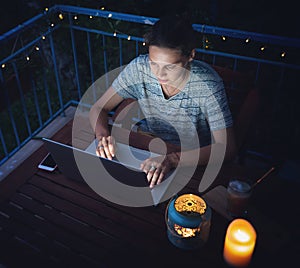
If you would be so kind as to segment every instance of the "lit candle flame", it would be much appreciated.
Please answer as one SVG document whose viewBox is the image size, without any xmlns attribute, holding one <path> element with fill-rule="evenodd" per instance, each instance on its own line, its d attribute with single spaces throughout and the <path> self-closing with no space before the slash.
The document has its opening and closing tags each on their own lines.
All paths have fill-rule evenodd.
<svg viewBox="0 0 300 268">
<path fill-rule="evenodd" d="M 246 242 L 250 240 L 250 236 L 246 233 L 243 231 L 239 229 L 234 233 L 235 238 L 239 241 L 242 242 Z"/>
</svg>

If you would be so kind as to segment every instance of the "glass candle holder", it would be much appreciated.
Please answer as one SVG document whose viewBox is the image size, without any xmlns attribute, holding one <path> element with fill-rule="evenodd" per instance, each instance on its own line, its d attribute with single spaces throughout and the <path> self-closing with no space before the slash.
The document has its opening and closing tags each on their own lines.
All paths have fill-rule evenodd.
<svg viewBox="0 0 300 268">
<path fill-rule="evenodd" d="M 205 201 L 200 197 L 196 195 L 192 194 L 184 194 L 174 198 L 170 201 L 166 210 L 165 220 L 166 220 L 168 238 L 171 243 L 176 246 L 183 249 L 195 249 L 200 247 L 207 241 L 209 234 L 210 230 L 211 210 L 207 205 Z"/>
</svg>

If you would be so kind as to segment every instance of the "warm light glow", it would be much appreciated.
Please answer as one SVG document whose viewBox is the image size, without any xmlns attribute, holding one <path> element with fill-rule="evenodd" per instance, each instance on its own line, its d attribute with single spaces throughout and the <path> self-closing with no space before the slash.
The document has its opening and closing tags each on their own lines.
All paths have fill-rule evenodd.
<svg viewBox="0 0 300 268">
<path fill-rule="evenodd" d="M 249 241 L 250 237 L 247 233 L 242 230 L 238 229 L 237 232 L 236 231 L 233 235 L 235 236 L 236 240 L 243 242 L 245 242 Z"/>
<path fill-rule="evenodd" d="M 106 7 L 101 7 L 101 10 L 104 10 L 105 8 Z"/>
<path fill-rule="evenodd" d="M 44 36 L 42 36 L 42 39 L 45 40 L 47 38 Z"/>
<path fill-rule="evenodd" d="M 50 26 L 53 27 L 54 27 L 54 23 L 51 23 Z"/>
<path fill-rule="evenodd" d="M 196 233 L 200 232 L 200 228 L 186 228 L 181 226 L 177 224 L 174 224 L 174 228 L 175 230 L 178 234 L 179 235 L 185 237 L 192 237 L 196 236 Z"/>
<path fill-rule="evenodd" d="M 74 19 L 75 20 L 79 19 L 78 18 L 75 14 Z"/>
<path fill-rule="evenodd" d="M 174 204 L 176 211 L 186 214 L 190 215 L 193 213 L 199 214 L 202 215 L 204 214 L 207 207 L 205 201 L 201 198 L 199 196 L 192 194 L 185 194 L 180 196 L 176 199 Z"/>
<path fill-rule="evenodd" d="M 147 44 L 144 42 L 141 44 L 144 46 Z"/>
<path fill-rule="evenodd" d="M 5 64 L 2 64 L 1 67 L 4 68 L 5 68 Z"/>
<path fill-rule="evenodd" d="M 283 58 L 286 56 L 286 52 L 282 52 L 281 55 L 282 59 Z"/>
<path fill-rule="evenodd" d="M 89 18 L 92 19 L 94 17 L 90 15 Z"/>
<path fill-rule="evenodd" d="M 36 51 L 39 51 L 39 47 L 37 46 L 35 47 Z"/>
<path fill-rule="evenodd" d="M 266 50 L 265 49 L 265 47 L 263 46 L 259 49 L 262 51 Z"/>
<path fill-rule="evenodd" d="M 30 60 L 29 56 L 26 56 L 26 60 L 29 61 Z"/>
<path fill-rule="evenodd" d="M 234 219 L 229 225 L 227 229 L 224 245 L 224 249 L 223 254 L 225 261 L 230 265 L 237 267 L 246 267 L 250 263 L 255 246 L 256 240 L 256 232 L 252 225 L 248 221 L 244 219 Z"/>
<path fill-rule="evenodd" d="M 45 9 L 46 12 L 49 10 L 47 6 Z"/>
<path fill-rule="evenodd" d="M 128 35 L 127 40 L 131 40 L 131 36 L 129 36 Z"/>
<path fill-rule="evenodd" d="M 248 38 L 244 41 L 247 43 L 251 42 L 250 41 L 250 38 Z"/>
<path fill-rule="evenodd" d="M 222 36 L 222 40 L 225 41 L 226 41 L 226 37 L 224 36 Z"/>
<path fill-rule="evenodd" d="M 62 13 L 61 12 L 58 16 L 60 20 L 64 20 L 62 19 L 64 18 Z"/>
<path fill-rule="evenodd" d="M 113 35 L 116 36 L 117 36 L 117 33 L 115 31 Z"/>
</svg>

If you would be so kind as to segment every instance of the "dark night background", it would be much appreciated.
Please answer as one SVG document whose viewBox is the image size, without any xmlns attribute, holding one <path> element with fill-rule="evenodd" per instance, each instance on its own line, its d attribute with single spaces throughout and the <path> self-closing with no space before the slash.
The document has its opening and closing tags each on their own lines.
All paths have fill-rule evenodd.
<svg viewBox="0 0 300 268">
<path fill-rule="evenodd" d="M 239 0 L 141 0 L 63 0 L 47 0 L 43 1 L 33 0 L 9 0 L 1 3 L 0 20 L 0 33 L 2 34 L 33 16 L 38 14 L 43 11 L 45 7 L 50 7 L 56 4 L 65 4 L 85 7 L 98 8 L 104 6 L 106 10 L 155 17 L 159 17 L 168 12 L 174 12 L 178 13 L 185 12 L 189 13 L 193 22 L 216 26 L 262 33 L 294 37 L 300 37 L 299 24 L 299 18 L 295 5 L 295 1 L 289 0 L 282 1 L 260 0 L 243 1 Z"/>
</svg>

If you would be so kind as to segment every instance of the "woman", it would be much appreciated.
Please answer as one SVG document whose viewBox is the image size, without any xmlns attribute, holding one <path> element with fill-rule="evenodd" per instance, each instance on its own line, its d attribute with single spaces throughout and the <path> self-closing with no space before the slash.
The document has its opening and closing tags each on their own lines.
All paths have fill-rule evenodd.
<svg viewBox="0 0 300 268">
<path fill-rule="evenodd" d="M 104 94 L 92 107 L 90 111 L 90 120 L 98 140 L 97 152 L 100 156 L 112 159 L 115 153 L 114 139 L 110 134 L 107 122 L 107 114 L 125 99 L 132 98 L 137 100 L 145 116 L 145 123 L 141 125 L 140 129 L 173 144 L 180 145 L 181 150 L 161 157 L 149 158 L 142 163 L 141 168 L 146 174 L 151 187 L 160 183 L 168 172 L 179 165 L 184 166 L 207 165 L 212 149 L 223 151 L 225 160 L 232 159 L 236 152 L 236 148 L 232 126 L 233 124 L 222 80 L 212 68 L 206 63 L 194 60 L 196 43 L 196 33 L 189 22 L 176 16 L 170 16 L 161 19 L 153 25 L 150 31 L 145 36 L 145 40 L 148 47 L 148 54 L 138 56 L 127 65 Z"/>
</svg>

